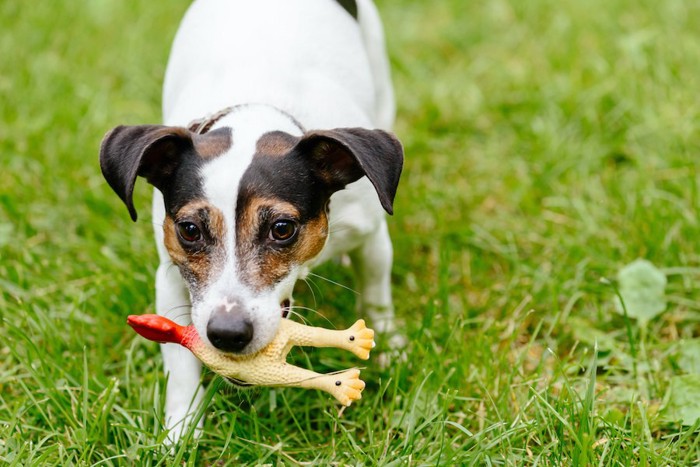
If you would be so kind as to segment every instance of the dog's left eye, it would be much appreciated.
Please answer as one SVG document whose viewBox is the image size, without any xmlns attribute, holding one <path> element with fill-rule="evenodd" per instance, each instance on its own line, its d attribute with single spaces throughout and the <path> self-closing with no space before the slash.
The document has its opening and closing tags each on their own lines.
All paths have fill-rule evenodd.
<svg viewBox="0 0 700 467">
<path fill-rule="evenodd" d="M 294 221 L 288 220 L 280 220 L 273 223 L 270 229 L 269 234 L 269 239 L 277 242 L 284 243 L 290 242 L 296 236 L 297 232 L 297 225 Z"/>
<path fill-rule="evenodd" d="M 190 222 L 181 222 L 177 224 L 178 233 L 180 237 L 185 241 L 189 243 L 193 243 L 197 242 L 202 239 L 202 234 L 200 229 L 194 223 Z"/>
</svg>

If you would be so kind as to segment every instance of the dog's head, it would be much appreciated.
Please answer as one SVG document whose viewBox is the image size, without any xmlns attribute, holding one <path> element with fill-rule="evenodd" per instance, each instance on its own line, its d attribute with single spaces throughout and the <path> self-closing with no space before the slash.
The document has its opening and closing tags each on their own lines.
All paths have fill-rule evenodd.
<svg viewBox="0 0 700 467">
<path fill-rule="evenodd" d="M 162 193 L 165 203 L 164 244 L 188 285 L 192 304 L 192 320 L 200 336 L 221 351 L 251 353 L 263 348 L 273 337 L 303 266 L 320 253 L 328 237 L 329 199 L 333 193 L 365 176 L 371 181 L 385 210 L 391 213 L 404 155 L 397 139 L 385 131 L 350 128 L 305 132 L 292 118 L 277 110 L 262 105 L 239 108 L 219 120 L 211 131 L 199 135 L 186 128 L 157 125 L 119 126 L 105 136 L 100 151 L 101 169 L 108 183 L 125 203 L 134 221 L 137 216 L 132 197 L 136 177 L 143 177 Z"/>
</svg>

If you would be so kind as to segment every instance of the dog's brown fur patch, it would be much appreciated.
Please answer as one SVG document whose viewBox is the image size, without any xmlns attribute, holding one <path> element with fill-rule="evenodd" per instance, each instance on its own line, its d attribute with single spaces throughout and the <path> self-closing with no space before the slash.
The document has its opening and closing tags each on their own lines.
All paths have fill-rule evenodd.
<svg viewBox="0 0 700 467">
<path fill-rule="evenodd" d="M 299 240 L 295 245 L 295 250 L 294 255 L 298 264 L 302 264 L 316 257 L 321 251 L 325 245 L 328 235 L 328 219 L 325 211 L 322 211 L 318 217 L 305 224 L 302 228 Z"/>
<path fill-rule="evenodd" d="M 195 200 L 182 207 L 174 217 L 167 215 L 163 224 L 164 234 L 164 244 L 174 264 L 178 266 L 183 276 L 190 284 L 191 288 L 195 290 L 212 280 L 213 276 L 223 268 L 223 260 L 225 256 L 222 240 L 226 234 L 226 228 L 223 215 L 220 210 L 203 200 Z M 203 238 L 200 245 L 190 248 L 184 246 L 178 237 L 176 221 L 190 221 L 194 223 L 200 228 Z"/>
<path fill-rule="evenodd" d="M 164 238 L 164 244 L 173 262 L 177 265 L 184 264 L 187 260 L 187 256 L 178 239 L 175 224 L 173 220 L 170 216 L 166 216 L 163 224 Z"/>
<path fill-rule="evenodd" d="M 303 264 L 317 255 L 324 246 L 328 234 L 326 213 L 322 211 L 319 216 L 299 226 L 296 240 L 288 246 L 278 246 L 268 239 L 269 225 L 277 219 L 299 219 L 299 211 L 289 203 L 273 198 L 252 197 L 241 210 L 237 222 L 237 229 L 236 247 L 239 260 L 239 273 L 242 281 L 256 290 L 263 290 L 273 286 L 287 275 L 294 266 Z"/>
</svg>

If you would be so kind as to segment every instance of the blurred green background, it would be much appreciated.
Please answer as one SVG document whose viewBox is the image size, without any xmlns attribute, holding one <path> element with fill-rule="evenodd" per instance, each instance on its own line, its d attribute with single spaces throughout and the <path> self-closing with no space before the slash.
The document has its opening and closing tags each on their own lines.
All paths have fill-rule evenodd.
<svg viewBox="0 0 700 467">
<path fill-rule="evenodd" d="M 210 465 L 322 463 L 381 465 L 466 464 L 481 465 L 691 465 L 700 462 L 700 325 L 700 275 L 697 162 L 700 145 L 700 2 L 614 0 L 378 1 L 385 25 L 399 108 L 396 131 L 406 148 L 406 166 L 390 225 L 395 245 L 394 291 L 397 310 L 410 341 L 404 356 L 383 370 L 371 359 L 363 373 L 369 384 L 363 400 L 341 414 L 324 394 L 290 390 L 234 391 L 210 375 L 204 434 L 172 452 L 163 447 L 162 396 L 164 386 L 157 346 L 136 337 L 125 324 L 126 314 L 153 311 L 156 257 L 149 220 L 150 189 L 143 183 L 136 187 L 140 221 L 134 225 L 100 175 L 97 158 L 101 136 L 116 124 L 159 123 L 162 78 L 172 37 L 189 2 L 97 1 L 0 3 L 0 319 L 0 460 L 11 465 Z M 647 270 L 661 271 L 668 282 L 658 299 L 665 306 L 649 320 L 640 320 L 641 309 L 630 308 L 626 318 L 615 305 L 619 271 L 638 258 L 648 259 Z M 339 326 L 353 322 L 353 293 L 317 278 L 300 286 L 296 298 Z M 298 361 L 326 371 L 356 364 L 345 354 L 312 350 L 294 355 Z M 332 263 L 316 272 L 351 287 L 352 276 Z M 631 293 L 648 289 L 643 273 Z M 326 326 L 325 318 L 308 314 L 313 323 Z"/>
</svg>

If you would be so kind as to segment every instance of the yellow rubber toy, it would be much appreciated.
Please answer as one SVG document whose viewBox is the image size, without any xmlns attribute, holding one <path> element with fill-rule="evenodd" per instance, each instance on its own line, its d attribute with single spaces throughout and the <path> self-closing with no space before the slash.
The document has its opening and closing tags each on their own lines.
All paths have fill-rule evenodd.
<svg viewBox="0 0 700 467">
<path fill-rule="evenodd" d="M 288 353 L 293 346 L 335 347 L 347 350 L 364 360 L 368 359 L 371 350 L 374 346 L 374 331 L 366 327 L 364 320 L 359 320 L 351 327 L 345 330 L 332 330 L 304 325 L 282 318 L 277 334 L 270 344 L 256 353 L 248 355 L 237 355 L 221 352 L 203 342 L 192 325 L 182 326 L 160 315 L 130 315 L 127 322 L 141 335 L 147 339 L 163 343 L 177 343 L 187 348 L 205 365 L 215 372 L 239 385 L 253 385 L 320 389 L 334 396 L 341 404 L 348 406 L 354 401 L 360 399 L 365 383 L 359 379 L 360 371 L 356 368 L 328 374 L 321 374 L 289 364 L 285 360 Z"/>
</svg>

